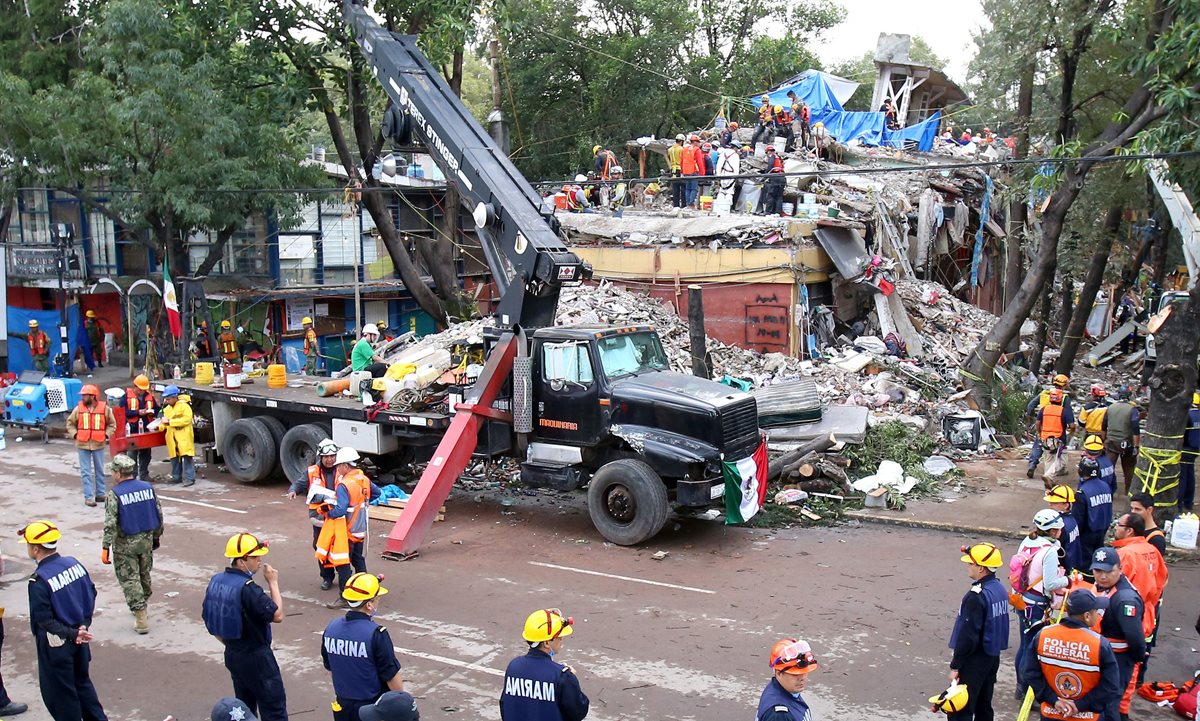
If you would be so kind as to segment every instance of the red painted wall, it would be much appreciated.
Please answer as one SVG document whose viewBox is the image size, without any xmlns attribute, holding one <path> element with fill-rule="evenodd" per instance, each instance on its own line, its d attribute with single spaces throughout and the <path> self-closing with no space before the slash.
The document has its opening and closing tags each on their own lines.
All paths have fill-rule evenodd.
<svg viewBox="0 0 1200 721">
<path fill-rule="evenodd" d="M 756 351 L 788 353 L 793 326 L 790 284 L 759 283 L 755 284 L 705 284 L 703 293 L 706 335 L 728 344 Z M 681 318 L 687 318 L 688 295 L 686 286 L 681 286 L 677 297 L 675 284 L 657 284 L 649 290 L 653 296 L 665 300 L 674 307 Z"/>
</svg>

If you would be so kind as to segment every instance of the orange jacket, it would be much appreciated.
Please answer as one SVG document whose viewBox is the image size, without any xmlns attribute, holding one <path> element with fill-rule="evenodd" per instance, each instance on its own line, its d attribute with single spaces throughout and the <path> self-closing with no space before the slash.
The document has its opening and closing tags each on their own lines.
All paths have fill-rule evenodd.
<svg viewBox="0 0 1200 721">
<path fill-rule="evenodd" d="M 1041 663 L 1042 674 L 1049 686 L 1059 698 L 1073 700 L 1084 697 L 1099 685 L 1101 678 L 1101 661 L 1102 637 L 1090 629 L 1054 624 L 1044 628 L 1038 635 L 1036 652 Z M 1101 716 L 1094 712 L 1081 712 L 1069 717 L 1057 712 L 1052 704 L 1042 702 L 1040 710 L 1042 717 L 1050 719 L 1097 720 Z M 1069 678 L 1071 683 L 1063 683 L 1062 678 Z"/>
<path fill-rule="evenodd" d="M 683 150 L 681 157 L 681 171 L 682 175 L 702 175 L 704 171 L 703 151 L 698 147 L 686 146 Z"/>
<path fill-rule="evenodd" d="M 333 567 L 349 565 L 349 536 L 347 530 L 346 517 L 334 519 L 327 519 L 322 526 L 316 542 L 315 558 L 325 567 Z"/>
<path fill-rule="evenodd" d="M 48 355 L 48 350 L 49 342 L 48 337 L 45 332 L 40 330 L 27 334 L 27 339 L 30 349 L 31 355 L 36 356 Z"/>
<path fill-rule="evenodd" d="M 1143 628 L 1148 639 L 1152 633 L 1155 625 L 1157 605 L 1161 598 L 1168 579 L 1168 571 L 1165 563 L 1157 548 L 1147 542 L 1144 537 L 1135 536 L 1112 541 L 1121 562 L 1121 570 L 1141 596 L 1144 603 Z"/>
<path fill-rule="evenodd" d="M 1060 404 L 1049 404 L 1041 410 L 1041 428 L 1039 436 L 1042 440 L 1046 440 L 1050 438 L 1061 438 L 1064 432 L 1063 417 L 1064 406 Z"/>
<path fill-rule="evenodd" d="M 310 355 L 318 353 L 317 336 L 314 330 L 310 328 L 305 331 L 304 340 L 304 355 Z"/>
</svg>

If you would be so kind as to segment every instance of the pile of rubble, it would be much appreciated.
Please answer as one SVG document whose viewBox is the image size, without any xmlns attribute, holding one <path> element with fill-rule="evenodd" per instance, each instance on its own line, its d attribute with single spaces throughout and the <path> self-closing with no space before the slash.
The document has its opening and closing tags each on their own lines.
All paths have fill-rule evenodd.
<svg viewBox="0 0 1200 721">
<path fill-rule="evenodd" d="M 998 319 L 990 313 L 955 297 L 947 288 L 935 282 L 914 280 L 897 280 L 896 290 L 913 326 L 920 335 L 925 357 L 941 364 L 957 367 L 962 365 L 974 349 Z M 1028 323 L 1022 329 L 1022 335 L 1031 335 L 1034 330 L 1033 323 Z"/>
</svg>

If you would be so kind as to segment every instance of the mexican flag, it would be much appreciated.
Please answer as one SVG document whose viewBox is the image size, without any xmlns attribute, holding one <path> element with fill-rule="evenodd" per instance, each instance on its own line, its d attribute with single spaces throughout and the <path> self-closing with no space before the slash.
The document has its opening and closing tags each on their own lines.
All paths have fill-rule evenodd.
<svg viewBox="0 0 1200 721">
<path fill-rule="evenodd" d="M 735 462 L 721 462 L 725 486 L 726 525 L 748 522 L 759 511 L 765 500 L 767 485 L 768 453 L 764 440 L 751 457 Z"/>
<path fill-rule="evenodd" d="M 182 328 L 176 292 L 169 272 L 167 260 L 164 255 L 163 274 L 163 305 L 166 312 L 169 325 L 172 335 L 176 340 L 182 336 Z"/>
</svg>

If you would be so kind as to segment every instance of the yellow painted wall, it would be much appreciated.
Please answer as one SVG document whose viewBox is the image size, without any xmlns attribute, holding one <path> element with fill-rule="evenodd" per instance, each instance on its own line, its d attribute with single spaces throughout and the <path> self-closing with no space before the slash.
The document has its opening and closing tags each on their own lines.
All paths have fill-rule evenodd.
<svg viewBox="0 0 1200 721">
<path fill-rule="evenodd" d="M 817 246 L 784 249 L 764 248 L 745 249 L 723 248 L 712 250 L 705 248 L 683 248 L 664 246 L 641 248 L 606 246 L 575 246 L 570 249 L 593 266 L 594 277 L 633 280 L 658 280 L 679 278 L 681 282 L 711 282 L 734 283 L 759 282 L 789 283 L 798 280 L 806 284 L 827 281 L 834 267 L 826 253 Z"/>
</svg>

